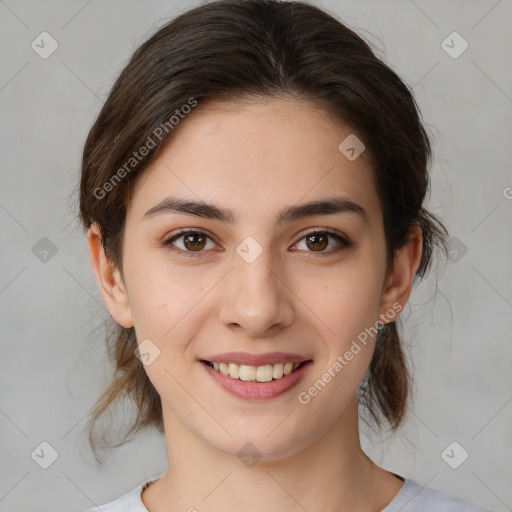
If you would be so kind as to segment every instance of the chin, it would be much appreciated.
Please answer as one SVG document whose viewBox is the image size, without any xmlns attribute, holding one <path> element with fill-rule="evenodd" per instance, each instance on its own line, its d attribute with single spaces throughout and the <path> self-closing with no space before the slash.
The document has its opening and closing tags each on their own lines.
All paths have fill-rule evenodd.
<svg viewBox="0 0 512 512">
<path fill-rule="evenodd" d="M 234 437 L 227 439 L 225 435 L 221 440 L 210 440 L 210 444 L 221 452 L 231 456 L 239 458 L 242 463 L 249 467 L 258 462 L 267 461 L 274 461 L 286 458 L 299 451 L 303 445 L 307 445 L 306 440 L 297 439 L 291 436 L 289 429 L 283 428 L 279 433 L 280 427 L 275 428 L 279 423 L 273 423 L 271 427 L 268 422 L 264 422 L 264 428 L 256 429 L 254 425 L 250 430 L 246 428 L 237 432 L 228 429 Z"/>
</svg>

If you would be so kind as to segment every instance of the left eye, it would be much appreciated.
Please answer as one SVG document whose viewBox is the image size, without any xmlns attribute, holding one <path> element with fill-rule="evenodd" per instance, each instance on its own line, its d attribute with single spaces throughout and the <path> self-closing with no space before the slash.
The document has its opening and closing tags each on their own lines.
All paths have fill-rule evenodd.
<svg viewBox="0 0 512 512">
<path fill-rule="evenodd" d="M 349 241 L 344 238 L 336 233 L 328 231 L 319 231 L 321 230 L 311 232 L 305 235 L 299 242 L 305 241 L 304 244 L 308 249 L 313 248 L 312 252 L 333 252 L 338 249 L 335 248 L 334 251 L 324 251 L 329 244 L 329 238 L 333 239 L 337 242 L 339 246 L 346 248 L 352 245 Z"/>
</svg>

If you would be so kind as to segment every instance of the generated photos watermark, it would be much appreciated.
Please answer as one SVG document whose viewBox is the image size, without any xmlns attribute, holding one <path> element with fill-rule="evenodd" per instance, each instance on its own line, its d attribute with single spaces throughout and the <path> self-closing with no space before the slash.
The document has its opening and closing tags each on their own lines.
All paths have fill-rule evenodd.
<svg viewBox="0 0 512 512">
<path fill-rule="evenodd" d="M 366 347 L 369 338 L 376 335 L 383 325 L 381 319 L 385 323 L 391 322 L 396 319 L 403 307 L 398 303 L 394 303 L 392 308 L 388 309 L 384 314 L 380 315 L 380 320 L 376 321 L 374 325 L 366 329 L 357 335 L 357 340 L 353 340 L 349 349 L 344 352 L 343 355 L 338 355 L 335 362 L 305 391 L 299 392 L 297 396 L 298 401 L 303 405 L 307 405 L 313 397 L 317 396 L 333 378 L 343 370 L 349 363 L 362 349 L 360 343 Z"/>
<path fill-rule="evenodd" d="M 160 141 L 175 128 L 186 115 L 190 113 L 192 109 L 199 103 L 192 97 L 183 105 L 179 109 L 175 109 L 174 114 L 165 122 L 157 126 L 147 138 L 144 144 L 128 158 L 126 162 L 100 187 L 94 189 L 93 194 L 96 199 L 100 200 L 106 197 L 107 193 L 113 190 L 113 188 L 143 160 L 157 144 L 156 138 Z"/>
</svg>

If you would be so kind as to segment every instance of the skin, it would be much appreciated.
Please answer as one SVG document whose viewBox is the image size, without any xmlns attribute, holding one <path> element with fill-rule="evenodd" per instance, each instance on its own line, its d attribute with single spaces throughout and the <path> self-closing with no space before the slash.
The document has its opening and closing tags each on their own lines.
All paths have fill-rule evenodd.
<svg viewBox="0 0 512 512">
<path fill-rule="evenodd" d="M 381 207 L 365 153 L 351 162 L 337 148 L 351 131 L 311 103 L 283 98 L 256 101 L 230 108 L 197 107 L 173 132 L 173 136 L 137 183 L 127 211 L 123 267 L 125 282 L 103 253 L 98 227 L 93 225 L 88 234 L 91 263 L 105 301 L 115 321 L 125 327 L 135 326 L 138 342 L 149 337 L 161 353 L 145 370 L 162 399 L 169 471 L 141 494 L 149 512 L 187 511 L 191 506 L 202 511 L 373 511 L 381 511 L 401 489 L 403 481 L 370 460 L 359 445 L 357 391 L 371 360 L 376 339 L 370 337 L 367 344 L 306 406 L 297 401 L 297 392 L 307 390 L 351 345 L 358 335 L 392 310 L 393 304 L 405 307 L 421 257 L 421 228 L 412 228 L 410 241 L 396 253 L 394 269 L 386 274 L 384 229 Z M 299 353 L 315 361 L 298 387 L 271 401 L 253 402 L 231 396 L 212 381 L 198 359 L 207 355 L 234 350 L 254 353 L 281 351 Z M 353 213 L 314 216 L 276 227 L 274 217 L 287 205 L 344 195 L 367 210 L 368 224 Z M 195 200 L 201 199 L 232 210 L 238 218 L 234 224 L 177 213 L 165 213 L 142 221 L 145 212 L 169 195 Z M 178 254 L 162 244 L 181 227 L 206 230 L 211 236 L 196 257 Z M 344 249 L 334 238 L 319 250 L 304 237 L 314 228 L 327 228 L 348 237 L 355 245 Z M 250 265 L 235 250 L 245 237 L 252 236 L 264 250 Z M 260 450 L 262 457 L 253 467 L 242 464 L 236 453 L 249 441 Z M 187 251 L 183 237 L 174 242 L 176 250 Z"/>
</svg>

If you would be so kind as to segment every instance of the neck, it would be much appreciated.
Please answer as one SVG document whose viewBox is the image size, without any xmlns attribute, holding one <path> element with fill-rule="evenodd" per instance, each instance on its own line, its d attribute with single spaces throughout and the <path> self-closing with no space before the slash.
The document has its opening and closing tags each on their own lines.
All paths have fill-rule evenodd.
<svg viewBox="0 0 512 512">
<path fill-rule="evenodd" d="M 381 511 L 393 498 L 403 484 L 401 480 L 374 464 L 362 450 L 359 441 L 357 397 L 354 397 L 342 415 L 342 421 L 301 450 L 273 460 L 262 458 L 252 463 L 242 460 L 234 454 L 225 453 L 199 439 L 171 414 L 164 413 L 164 422 L 167 441 L 169 468 L 166 474 L 145 490 L 142 495 L 143 501 L 150 512 L 171 512 L 179 510 L 227 511 L 259 512 L 263 510 L 286 510 L 291 512 L 318 511 L 326 512 Z"/>
</svg>

